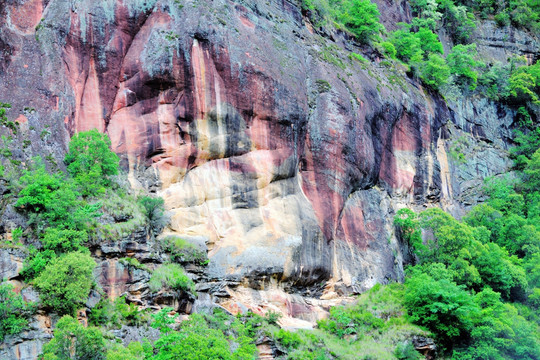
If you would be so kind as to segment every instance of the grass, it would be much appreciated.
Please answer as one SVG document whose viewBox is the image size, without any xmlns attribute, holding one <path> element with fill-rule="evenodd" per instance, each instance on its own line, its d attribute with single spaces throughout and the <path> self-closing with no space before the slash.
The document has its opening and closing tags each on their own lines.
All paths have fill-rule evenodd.
<svg viewBox="0 0 540 360">
<path fill-rule="evenodd" d="M 154 293 L 158 293 L 161 289 L 176 290 L 181 290 L 195 294 L 195 283 L 185 274 L 184 269 L 179 265 L 170 263 L 161 266 L 154 271 L 148 284 L 150 289 Z"/>
<path fill-rule="evenodd" d="M 206 265 L 208 262 L 207 253 L 188 241 L 177 236 L 171 235 L 165 237 L 160 240 L 160 245 L 162 249 L 169 254 L 172 261 L 182 263 L 195 263 L 201 265 Z"/>
</svg>

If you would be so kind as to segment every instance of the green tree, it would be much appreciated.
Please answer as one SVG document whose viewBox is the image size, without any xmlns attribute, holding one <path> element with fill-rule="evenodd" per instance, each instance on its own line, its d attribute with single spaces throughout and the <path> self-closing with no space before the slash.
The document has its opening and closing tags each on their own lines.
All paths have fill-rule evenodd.
<svg viewBox="0 0 540 360">
<path fill-rule="evenodd" d="M 434 33 L 428 28 L 421 27 L 415 34 L 415 37 L 419 39 L 420 47 L 424 53 L 424 58 L 428 57 L 430 53 L 431 54 L 438 54 L 443 55 L 443 46 L 439 39 L 438 35 Z"/>
<path fill-rule="evenodd" d="M 420 77 L 424 83 L 436 90 L 445 84 L 446 84 L 450 75 L 450 70 L 444 58 L 437 54 L 430 54 L 428 60 L 423 63 L 420 68 Z"/>
<path fill-rule="evenodd" d="M 71 314 L 86 301 L 93 283 L 92 272 L 96 264 L 92 258 L 88 253 L 76 252 L 72 252 L 52 260 L 34 281 L 36 287 L 39 291 L 43 305 L 61 314 Z"/>
<path fill-rule="evenodd" d="M 137 201 L 143 207 L 145 215 L 146 215 L 150 223 L 154 227 L 158 226 L 163 216 L 164 208 L 164 202 L 163 198 L 158 197 L 140 196 Z"/>
<path fill-rule="evenodd" d="M 423 250 L 424 248 L 422 243 L 422 239 L 421 235 L 420 226 L 418 219 L 417 214 L 413 211 L 407 208 L 402 209 L 398 210 L 394 219 L 394 225 L 397 226 L 400 231 L 403 238 L 412 249 L 416 251 Z"/>
<path fill-rule="evenodd" d="M 423 54 L 419 38 L 415 36 L 415 34 L 410 31 L 410 25 L 406 24 L 400 23 L 401 29 L 396 30 L 391 34 L 390 39 L 396 50 L 397 57 L 404 62 L 409 64 L 416 63 L 420 62 L 423 58 Z"/>
<path fill-rule="evenodd" d="M 478 270 L 484 286 L 488 286 L 494 290 L 502 294 L 505 299 L 514 299 L 516 300 L 523 299 L 527 288 L 527 282 L 524 269 L 520 266 L 516 264 L 516 259 L 511 258 L 506 250 L 493 243 L 484 244 L 476 243 L 473 251 L 473 255 L 471 261 Z"/>
<path fill-rule="evenodd" d="M 474 90 L 477 86 L 479 73 L 478 68 L 483 66 L 483 63 L 476 60 L 477 55 L 476 44 L 464 45 L 459 44 L 453 47 L 447 58 L 447 62 L 449 66 L 451 74 L 455 75 L 457 84 L 463 87 L 467 86 L 470 90 Z"/>
<path fill-rule="evenodd" d="M 470 12 L 468 10 L 466 6 L 456 6 L 453 0 L 438 0 L 440 9 L 443 15 L 443 25 L 455 40 L 459 43 L 465 43 L 469 39 L 476 27 L 474 15 Z"/>
<path fill-rule="evenodd" d="M 24 330 L 28 324 L 28 318 L 32 315 L 35 310 L 35 306 L 33 303 L 25 302 L 20 294 L 15 293 L 13 290 L 13 285 L 6 283 L 0 283 L 0 343 L 4 340 L 5 336 L 17 334 Z"/>
<path fill-rule="evenodd" d="M 117 344 L 112 347 L 107 353 L 106 360 L 145 360 L 146 356 L 144 347 L 141 343 L 137 342 L 131 342 L 126 348 L 121 345 Z"/>
<path fill-rule="evenodd" d="M 538 62 L 531 66 L 523 66 L 518 68 L 514 71 L 512 73 L 509 80 L 509 90 L 511 95 L 515 101 L 519 101 L 521 103 L 529 101 L 535 104 L 540 104 L 540 99 L 539 95 L 540 91 L 540 63 Z"/>
<path fill-rule="evenodd" d="M 64 161 L 67 166 L 68 171 L 73 177 L 82 189 L 83 195 L 88 196 L 92 196 L 104 192 L 104 187 L 110 184 L 110 176 L 118 174 L 119 160 L 118 156 L 110 150 L 111 142 L 108 136 L 100 133 L 96 129 L 76 134 L 71 140 L 69 146 L 69 150 L 65 157 Z"/>
<path fill-rule="evenodd" d="M 105 342 L 101 331 L 95 327 L 90 327 L 86 328 L 71 316 L 66 315 L 59 320 L 56 326 L 53 339 L 43 347 L 43 352 L 40 359 L 45 360 L 104 360 L 106 352 Z"/>
<path fill-rule="evenodd" d="M 376 5 L 369 0 L 351 0 L 347 2 L 345 11 L 342 17 L 343 22 L 348 29 L 358 38 L 358 40 L 364 43 L 368 43 L 376 37 L 380 31 L 385 29 L 379 21 L 380 14 Z"/>
<path fill-rule="evenodd" d="M 404 300 L 404 304 L 408 311 L 412 320 L 416 323 L 425 326 L 434 333 L 442 344 L 449 346 L 453 343 L 468 337 L 473 329 L 473 320 L 477 315 L 479 311 L 478 307 L 474 302 L 472 297 L 464 289 L 453 282 L 446 279 L 435 280 L 430 276 L 426 274 L 419 274 L 407 279 Z"/>
<path fill-rule="evenodd" d="M 432 208 L 424 211 L 420 215 L 420 227 L 431 232 L 426 242 L 426 249 L 419 255 L 422 262 L 428 261 L 433 262 L 441 262 L 448 265 L 452 263 L 455 258 L 459 257 L 461 250 L 468 247 L 474 237 L 474 233 L 473 229 L 465 224 L 460 223 L 450 215 L 438 208 Z"/>
<path fill-rule="evenodd" d="M 89 239 L 86 231 L 81 231 L 69 229 L 62 229 L 51 227 L 46 229 L 43 237 L 41 241 L 44 250 L 51 250 L 58 254 L 81 250 L 84 243 Z"/>
</svg>

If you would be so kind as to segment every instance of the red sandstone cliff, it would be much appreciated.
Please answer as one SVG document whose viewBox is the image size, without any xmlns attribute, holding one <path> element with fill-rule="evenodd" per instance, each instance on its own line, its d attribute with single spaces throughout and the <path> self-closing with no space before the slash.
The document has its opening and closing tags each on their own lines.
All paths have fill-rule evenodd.
<svg viewBox="0 0 540 360">
<path fill-rule="evenodd" d="M 14 104 L 9 116 L 23 123 L 19 137 L 32 140 L 28 153 L 61 159 L 71 133 L 96 128 L 109 134 L 134 187 L 155 188 L 164 199 L 172 221 L 165 231 L 205 242 L 210 251 L 209 278 L 239 281 L 256 288 L 280 287 L 293 291 L 324 285 L 324 296 L 361 291 L 377 283 L 402 277 L 402 254 L 392 226 L 392 215 L 399 206 L 437 203 L 458 212 L 468 193 L 482 177 L 503 172 L 508 163 L 503 155 L 513 116 L 512 112 L 469 98 L 451 106 L 405 75 L 402 69 L 381 63 L 377 53 L 367 53 L 372 61 L 366 65 L 348 57 L 350 51 L 362 52 L 345 34 L 315 32 L 295 1 L 279 0 L 266 1 L 84 0 L 3 0 L 0 7 L 0 100 Z M 446 156 L 452 138 L 463 134 L 481 146 L 464 170 Z M 410 16 L 405 2 L 378 1 L 384 23 L 388 28 Z M 524 54 L 531 50 L 525 34 L 515 46 Z M 488 39 L 479 50 L 497 55 Z"/>
</svg>

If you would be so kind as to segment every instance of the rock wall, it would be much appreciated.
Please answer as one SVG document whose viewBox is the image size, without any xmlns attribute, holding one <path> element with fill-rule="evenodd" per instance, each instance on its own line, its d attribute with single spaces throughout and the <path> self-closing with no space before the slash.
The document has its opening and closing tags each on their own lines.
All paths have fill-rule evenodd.
<svg viewBox="0 0 540 360">
<path fill-rule="evenodd" d="M 403 69 L 383 61 L 376 52 L 358 46 L 344 33 L 315 32 L 295 1 L 189 0 L 6 0 L 0 6 L 0 100 L 14 104 L 8 115 L 23 124 L 17 141 L 30 140 L 28 152 L 61 161 L 71 134 L 93 128 L 108 133 L 133 186 L 155 190 L 164 198 L 171 221 L 165 232 L 206 243 L 210 258 L 206 279 L 258 290 L 278 289 L 328 298 L 362 291 L 377 283 L 402 278 L 402 254 L 391 220 L 398 207 L 440 205 L 459 215 L 465 205 L 477 202 L 477 187 L 483 177 L 504 172 L 509 165 L 506 154 L 514 114 L 509 109 L 477 99 L 465 99 L 449 104 L 405 75 Z M 101 264 L 103 282 L 122 292 L 132 285 L 132 276 L 107 259 Z M 378 1 L 383 20 L 388 28 L 411 17 L 406 2 Z M 534 58 L 535 39 L 519 31 L 514 48 Z M 462 136 L 468 140 L 470 155 L 463 164 L 448 153 Z M 500 57 L 498 40 L 485 35 L 489 31 L 480 27 L 483 51 Z M 356 61 L 349 51 L 362 52 L 371 62 Z"/>
</svg>

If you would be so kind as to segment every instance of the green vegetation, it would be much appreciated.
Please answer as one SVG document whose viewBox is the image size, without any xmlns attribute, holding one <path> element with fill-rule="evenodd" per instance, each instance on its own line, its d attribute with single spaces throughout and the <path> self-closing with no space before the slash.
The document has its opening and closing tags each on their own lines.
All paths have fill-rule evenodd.
<svg viewBox="0 0 540 360">
<path fill-rule="evenodd" d="M 177 236 L 170 235 L 165 237 L 160 240 L 160 245 L 162 249 L 166 252 L 170 254 L 170 257 L 173 262 L 186 263 L 194 263 L 202 265 L 206 265 L 208 260 L 206 251 L 201 250 L 195 245 Z"/>
<path fill-rule="evenodd" d="M 146 311 L 140 311 L 137 305 L 126 303 L 125 297 L 120 297 L 113 301 L 104 298 L 93 308 L 91 310 L 88 317 L 90 323 L 94 325 L 109 328 L 119 328 L 123 325 L 134 326 L 140 326 L 146 324 L 149 320 Z"/>
<path fill-rule="evenodd" d="M 53 339 L 43 347 L 43 352 L 40 358 L 42 360 L 62 360 L 79 359 L 104 360 L 106 355 L 106 344 L 103 336 L 100 330 L 95 327 L 88 327 L 86 328 L 71 316 L 66 315 L 61 318 L 56 325 Z"/>
<path fill-rule="evenodd" d="M 150 223 L 153 228 L 157 228 L 159 226 L 163 216 L 164 206 L 164 201 L 162 198 L 145 196 L 140 196 L 137 201 L 144 208 L 144 213 L 148 219 Z"/>
<path fill-rule="evenodd" d="M 51 261 L 34 281 L 36 287 L 39 291 L 43 306 L 47 307 L 61 314 L 73 314 L 78 307 L 85 303 L 93 283 L 92 272 L 96 264 L 90 255 L 86 253 L 76 252 L 71 252 Z"/>
<path fill-rule="evenodd" d="M 318 329 L 293 332 L 275 328 L 268 329 L 280 349 L 286 353 L 285 359 L 345 359 L 349 360 L 364 359 L 418 359 L 419 355 L 408 341 L 415 335 L 426 336 L 430 334 L 418 326 L 413 325 L 408 319 L 407 311 L 402 304 L 404 288 L 403 284 L 393 284 L 386 286 L 377 285 L 368 292 L 361 295 L 355 304 L 332 308 L 328 319 L 319 321 Z"/>
<path fill-rule="evenodd" d="M 476 48 L 476 44 L 472 44 L 468 45 L 456 45 L 452 50 L 448 56 L 447 59 L 450 71 L 455 77 L 455 82 L 462 88 L 467 87 L 471 90 L 476 89 L 479 73 L 478 69 L 484 66 L 484 64 L 476 60 L 477 55 Z"/>
<path fill-rule="evenodd" d="M 20 294 L 16 294 L 13 290 L 13 285 L 6 283 L 0 283 L 0 342 L 2 342 L 7 335 L 11 335 L 18 334 L 26 328 L 28 324 L 28 318 L 32 315 L 35 310 L 35 305 L 32 303 L 25 302 Z"/>
<path fill-rule="evenodd" d="M 491 179 L 487 181 L 484 191 L 488 197 L 486 203 L 475 206 L 461 223 L 439 209 L 428 209 L 418 215 L 407 209 L 401 210 L 396 216 L 395 222 L 404 240 L 411 244 L 416 255 L 416 266 L 409 268 L 403 302 L 409 313 L 412 321 L 429 329 L 444 346 L 447 353 L 458 359 L 499 358 L 537 359 L 540 355 L 538 326 L 540 319 L 534 312 L 538 307 L 538 299 L 540 280 L 540 212 L 538 206 L 540 195 L 540 149 L 528 158 L 522 171 L 518 172 L 518 179 Z M 427 235 L 422 243 L 420 233 L 421 228 Z"/>
<path fill-rule="evenodd" d="M 110 176 L 118 174 L 119 157 L 110 150 L 111 142 L 107 135 L 99 133 L 96 129 L 76 134 L 71 140 L 69 146 L 69 150 L 64 159 L 68 171 L 80 188 L 81 192 L 84 196 L 94 196 L 105 191 L 105 187 L 111 185 Z"/>
<path fill-rule="evenodd" d="M 195 293 L 195 285 L 191 279 L 186 275 L 182 267 L 177 264 L 171 264 L 166 264 L 159 267 L 154 271 L 148 284 L 151 291 L 153 292 L 157 292 L 163 289 Z"/>
<path fill-rule="evenodd" d="M 16 135 L 18 131 L 19 123 L 9 120 L 8 119 L 6 115 L 6 111 L 11 108 L 11 105 L 7 103 L 1 103 L 0 101 L 0 126 L 5 127 L 11 130 L 12 134 Z"/>
</svg>

